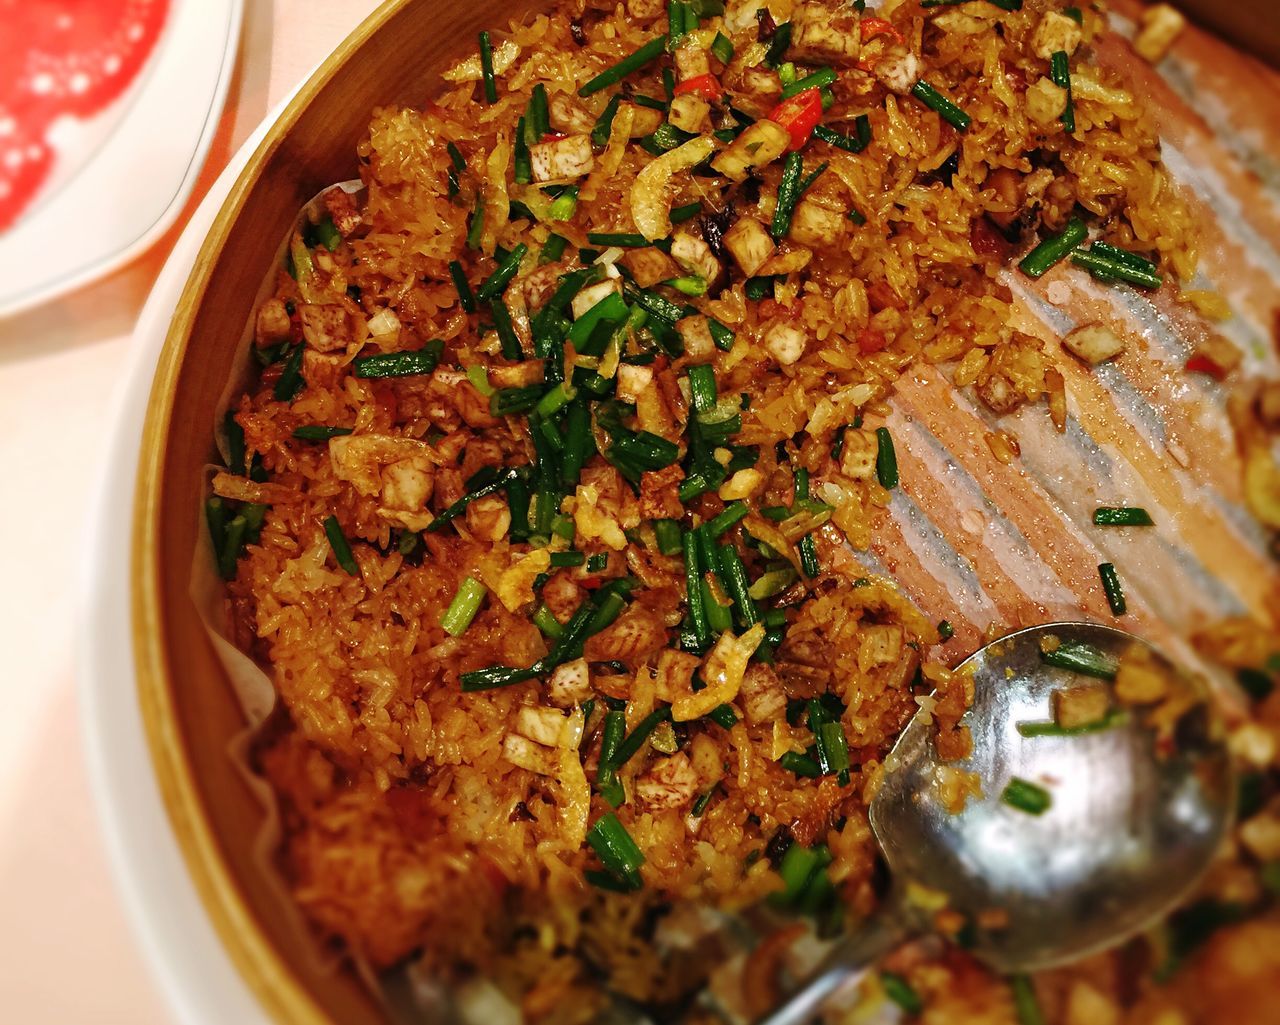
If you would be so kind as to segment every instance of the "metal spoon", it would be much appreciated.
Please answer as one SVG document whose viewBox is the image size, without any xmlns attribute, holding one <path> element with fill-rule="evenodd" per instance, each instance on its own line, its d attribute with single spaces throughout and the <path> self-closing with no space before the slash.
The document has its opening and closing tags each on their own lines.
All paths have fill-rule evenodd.
<svg viewBox="0 0 1280 1025">
<path fill-rule="evenodd" d="M 904 731 L 887 760 L 883 784 L 870 805 L 870 822 L 894 877 L 894 890 L 878 915 L 837 946 L 813 977 L 758 1025 L 799 1025 L 810 1020 L 830 995 L 903 940 L 931 930 L 931 911 L 910 896 L 921 887 L 946 896 L 946 905 L 979 924 L 971 951 L 999 973 L 1027 972 L 1074 960 L 1121 942 L 1157 921 L 1188 895 L 1205 870 L 1232 822 L 1234 783 L 1223 730 L 1210 701 L 1199 688 L 1192 709 L 1179 718 L 1172 750 L 1157 751 L 1154 734 L 1136 713 L 1106 729 L 1070 736 L 1023 736 L 1017 724 L 1049 720 L 1052 692 L 1090 682 L 1085 676 L 1044 664 L 1041 643 L 1047 637 L 1090 645 L 1116 663 L 1138 639 L 1122 631 L 1084 623 L 1057 623 L 1021 630 L 979 650 L 962 664 L 974 667 L 974 702 L 965 719 L 974 739 L 971 759 L 954 767 L 978 774 L 984 796 L 970 799 L 958 815 L 944 809 L 937 793 L 938 772 L 946 770 L 934 752 L 932 724 L 919 717 Z M 1002 802 L 1000 794 L 1013 776 L 1042 785 L 1053 796 L 1049 809 L 1036 817 Z M 1198 688 L 1156 651 L 1158 663 L 1187 687 Z M 991 922 L 995 910 L 1004 923 Z"/>
</svg>

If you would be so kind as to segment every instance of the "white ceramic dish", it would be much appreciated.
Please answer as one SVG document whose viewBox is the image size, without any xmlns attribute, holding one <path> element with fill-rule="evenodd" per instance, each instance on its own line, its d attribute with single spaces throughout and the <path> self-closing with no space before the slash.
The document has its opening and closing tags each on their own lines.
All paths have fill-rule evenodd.
<svg viewBox="0 0 1280 1025">
<path fill-rule="evenodd" d="M 234 70 L 243 14 L 243 0 L 175 0 L 162 36 L 137 82 L 110 108 L 94 118 L 80 142 L 98 148 L 69 174 L 55 169 L 55 179 L 39 198 L 38 206 L 0 237 L 0 318 L 51 300 L 117 268 L 149 248 L 173 223 L 191 193 L 212 142 Z"/>
<path fill-rule="evenodd" d="M 114 400 L 114 433 L 90 509 L 91 558 L 83 578 L 78 679 L 88 766 L 114 876 L 138 941 L 176 1020 L 186 1025 L 271 1025 L 268 1018 L 227 955 L 196 892 L 176 840 L 161 795 L 138 704 L 130 618 L 130 552 L 119 527 L 131 514 L 147 398 L 169 323 L 208 230 L 245 163 L 280 113 L 273 111 L 237 153 L 195 212 L 158 278 L 134 332 L 133 361 Z"/>
</svg>

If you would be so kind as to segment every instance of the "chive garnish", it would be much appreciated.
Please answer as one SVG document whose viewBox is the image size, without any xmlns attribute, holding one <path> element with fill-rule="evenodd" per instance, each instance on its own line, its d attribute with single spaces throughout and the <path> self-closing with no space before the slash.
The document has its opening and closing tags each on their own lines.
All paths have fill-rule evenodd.
<svg viewBox="0 0 1280 1025">
<path fill-rule="evenodd" d="M 463 580 L 440 622 L 442 629 L 451 636 L 457 637 L 464 633 L 474 619 L 488 592 L 487 586 L 469 576 Z"/>
<path fill-rule="evenodd" d="M 790 45 L 793 29 L 791 22 L 786 22 L 777 26 L 766 53 L 763 63 L 768 67 L 776 69 L 780 63 Z"/>
<path fill-rule="evenodd" d="M 1041 652 L 1041 660 L 1047 664 L 1080 674 L 1106 680 L 1114 679 L 1117 669 L 1117 664 L 1112 658 L 1091 645 L 1080 642 L 1064 642 L 1053 650 Z"/>
<path fill-rule="evenodd" d="M 670 213 L 670 219 L 673 224 L 679 224 L 691 219 L 699 214 L 701 210 L 701 203 L 696 201 L 672 209 Z"/>
<path fill-rule="evenodd" d="M 482 31 L 479 35 L 479 45 L 481 61 L 484 93 L 487 103 L 492 104 L 497 102 L 497 93 L 496 82 L 493 65 L 493 56 L 490 35 L 488 31 Z"/>
<path fill-rule="evenodd" d="M 484 281 L 476 292 L 476 298 L 487 301 L 500 295 L 518 271 L 521 263 L 528 250 L 526 243 L 520 243 L 513 248 L 502 260 L 492 274 Z"/>
<path fill-rule="evenodd" d="M 703 598 L 702 583 L 696 531 L 687 531 L 682 538 L 682 549 L 685 563 L 686 585 L 686 599 L 690 621 L 699 649 L 704 649 L 710 644 L 710 628 Z"/>
<path fill-rule="evenodd" d="M 706 718 L 727 730 L 731 730 L 738 720 L 736 714 L 731 706 L 727 704 L 722 704 L 707 714 Z"/>
<path fill-rule="evenodd" d="M 924 80 L 919 80 L 912 90 L 912 94 L 923 104 L 936 112 L 946 121 L 959 131 L 963 132 L 970 126 L 972 118 L 967 113 Z"/>
<path fill-rule="evenodd" d="M 1051 805 L 1053 799 L 1046 789 L 1034 783 L 1018 777 L 1012 777 L 1001 794 L 1001 800 L 1015 809 L 1034 816 L 1042 815 Z"/>
<path fill-rule="evenodd" d="M 455 260 L 448 263 L 449 271 L 459 298 L 462 309 L 469 314 L 475 312 L 476 306 L 475 297 L 467 280 L 465 273 L 460 262 Z"/>
<path fill-rule="evenodd" d="M 669 705 L 655 710 L 641 720 L 619 745 L 611 761 L 615 769 L 623 766 L 639 751 L 657 726 L 661 723 L 670 721 L 672 714 Z"/>
<path fill-rule="evenodd" d="M 690 813 L 692 817 L 697 818 L 701 816 L 705 811 L 718 789 L 719 783 L 717 782 L 701 795 L 693 805 Z"/>
<path fill-rule="evenodd" d="M 345 572 L 352 576 L 358 576 L 360 571 L 348 541 L 343 532 L 336 516 L 330 515 L 324 522 L 324 529 L 336 561 Z"/>
<path fill-rule="evenodd" d="M 513 179 L 516 184 L 530 184 L 532 180 L 532 174 L 531 155 L 529 147 L 527 127 L 527 116 L 521 116 L 517 122 L 513 147 Z"/>
<path fill-rule="evenodd" d="M 1093 514 L 1093 524 L 1101 526 L 1154 526 L 1153 521 L 1149 513 L 1142 507 L 1097 507 Z"/>
<path fill-rule="evenodd" d="M 1010 978 L 1009 982 L 1013 995 L 1015 1007 L 1020 1025 L 1045 1025 L 1043 1014 L 1030 979 L 1023 974 Z"/>
<path fill-rule="evenodd" d="M 579 191 L 579 186 L 569 186 L 549 206 L 547 214 L 548 219 L 558 221 L 571 220 L 576 210 Z"/>
<path fill-rule="evenodd" d="M 814 130 L 814 137 L 831 145 L 849 152 L 860 153 L 872 142 L 872 130 L 869 115 L 861 114 L 854 120 L 854 131 L 850 134 L 844 134 L 836 131 L 827 125 L 819 125 Z"/>
<path fill-rule="evenodd" d="M 821 88 L 831 86 L 837 79 L 837 72 L 831 67 L 819 69 L 784 86 L 780 97 L 785 100 L 811 88 Z"/>
<path fill-rule="evenodd" d="M 566 238 L 558 234 L 553 233 L 547 239 L 542 248 L 539 258 L 539 265 L 554 262 L 561 260 L 568 242 Z"/>
<path fill-rule="evenodd" d="M 510 312 L 503 297 L 499 296 L 490 302 L 489 307 L 495 330 L 498 336 L 502 354 L 507 360 L 518 361 L 523 360 L 524 353 L 515 331 Z"/>
<path fill-rule="evenodd" d="M 514 468 L 508 468 L 495 475 L 485 483 L 478 486 L 453 503 L 427 526 L 427 532 L 435 532 L 465 512 L 466 508 L 474 501 L 502 490 L 517 476 L 518 471 Z"/>
<path fill-rule="evenodd" d="M 573 567 L 582 566 L 586 561 L 586 554 L 580 551 L 568 550 L 569 551 L 554 552 L 550 553 L 550 566 L 557 568 Z"/>
<path fill-rule="evenodd" d="M 591 79 L 577 91 L 579 96 L 586 97 L 618 83 L 625 77 L 638 70 L 659 57 L 665 50 L 666 36 L 658 36 L 630 55 Z"/>
<path fill-rule="evenodd" d="M 614 761 L 619 747 L 625 735 L 625 713 L 620 710 L 610 710 L 605 716 L 597 775 L 597 789 L 614 808 L 622 805 L 625 795 L 623 787 L 617 779 Z"/>
<path fill-rule="evenodd" d="M 1117 616 L 1124 615 L 1127 609 L 1127 605 L 1122 586 L 1113 563 L 1104 563 L 1099 565 L 1099 573 L 1107 600 L 1113 614 Z"/>
<path fill-rule="evenodd" d="M 311 441 L 323 441 L 335 437 L 353 434 L 353 428 L 322 425 L 304 425 L 294 429 L 292 436 L 297 439 Z"/>
<path fill-rule="evenodd" d="M 372 379 L 430 374 L 434 371 L 443 354 L 444 343 L 442 339 L 432 339 L 421 350 L 378 354 L 356 358 L 352 364 L 354 377 Z"/>
<path fill-rule="evenodd" d="M 1099 250 L 1096 245 L 1089 250 L 1077 249 L 1071 253 L 1072 262 L 1086 269 L 1096 278 L 1107 283 L 1118 280 L 1149 289 L 1158 289 L 1162 284 L 1162 277 L 1153 271 L 1134 265 L 1132 261 L 1116 257 Z"/>
<path fill-rule="evenodd" d="M 563 636 L 563 628 L 545 602 L 539 606 L 531 619 L 535 626 L 545 635 L 553 639 L 557 639 Z"/>
<path fill-rule="evenodd" d="M 817 761 L 806 755 L 793 751 L 783 753 L 778 763 L 782 768 L 799 776 L 816 779 L 824 775 Z"/>
<path fill-rule="evenodd" d="M 734 501 L 705 525 L 705 529 L 712 538 L 718 538 L 747 516 L 750 510 L 743 501 Z"/>
<path fill-rule="evenodd" d="M 728 65 L 732 60 L 735 52 L 735 48 L 732 42 L 723 32 L 718 31 L 710 46 L 710 52 L 723 64 Z"/>
<path fill-rule="evenodd" d="M 679 523 L 673 519 L 660 519 L 653 521 L 652 526 L 658 550 L 662 555 L 673 556 L 681 553 L 682 549 L 681 531 Z"/>
<path fill-rule="evenodd" d="M 886 996 L 903 1010 L 907 1015 L 917 1015 L 923 1010 L 924 1004 L 919 995 L 903 977 L 892 972 L 882 971 L 880 977 L 881 984 Z"/>
<path fill-rule="evenodd" d="M 1066 105 L 1060 117 L 1061 122 L 1068 133 L 1073 133 L 1076 126 L 1068 54 L 1062 50 L 1052 53 L 1050 74 L 1051 82 L 1067 91 Z"/>
<path fill-rule="evenodd" d="M 626 248 L 643 248 L 651 245 L 650 241 L 638 233 L 602 233 L 588 232 L 587 237 L 590 244 L 600 246 Z"/>
<path fill-rule="evenodd" d="M 1051 720 L 1017 722 L 1016 729 L 1020 735 L 1027 738 L 1042 737 L 1067 737 L 1085 735 L 1097 732 L 1102 732 L 1124 724 L 1127 720 L 1127 714 L 1119 710 L 1111 710 L 1105 716 L 1093 722 L 1071 727 L 1064 727 Z"/>
<path fill-rule="evenodd" d="M 273 389 L 273 398 L 277 401 L 290 402 L 306 384 L 301 373 L 301 367 L 305 346 L 299 343 L 292 351 L 285 362 L 281 375 L 277 380 Z"/>
<path fill-rule="evenodd" d="M 629 890 L 638 890 L 643 885 L 639 870 L 645 861 L 644 855 L 613 812 L 608 812 L 598 820 L 587 833 L 587 841 L 600 859 L 609 875 L 619 884 Z"/>
<path fill-rule="evenodd" d="M 878 427 L 876 431 L 878 447 L 876 466 L 878 480 L 881 486 L 889 490 L 896 488 L 899 482 L 899 474 L 894 443 L 888 427 Z"/>
<path fill-rule="evenodd" d="M 816 551 L 816 544 L 812 534 L 807 534 L 800 539 L 798 546 L 801 567 L 806 577 L 814 578 L 819 575 L 821 568 Z M 796 469 L 795 478 L 794 495 L 795 499 L 794 506 L 798 506 L 810 498 L 810 484 L 808 470 L 804 468 Z"/>
<path fill-rule="evenodd" d="M 1236 676 L 1237 681 L 1242 689 L 1255 701 L 1260 701 L 1268 697 L 1274 688 L 1274 684 L 1270 676 L 1261 670 L 1246 667 L 1238 670 Z"/>
<path fill-rule="evenodd" d="M 1072 217 L 1060 233 L 1045 239 L 1034 248 L 1019 264 L 1021 271 L 1029 277 L 1038 278 L 1075 249 L 1087 237 L 1087 230 L 1083 222 L 1077 217 Z"/>
<path fill-rule="evenodd" d="M 621 93 L 613 95 L 594 125 L 591 134 L 592 145 L 597 149 L 605 148 L 609 140 L 613 122 L 621 101 Z"/>
<path fill-rule="evenodd" d="M 732 545 L 723 545 L 718 547 L 716 554 L 720 577 L 725 583 L 727 592 L 732 598 L 737 609 L 742 626 L 748 628 L 760 621 L 760 611 L 749 594 L 750 583 L 742 560 Z"/>
</svg>

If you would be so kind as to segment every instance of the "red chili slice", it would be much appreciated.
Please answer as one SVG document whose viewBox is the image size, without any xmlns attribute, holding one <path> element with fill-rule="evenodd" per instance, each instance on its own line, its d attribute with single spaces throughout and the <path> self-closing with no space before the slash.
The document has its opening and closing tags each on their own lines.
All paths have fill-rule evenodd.
<svg viewBox="0 0 1280 1025">
<path fill-rule="evenodd" d="M 1227 375 L 1227 370 L 1202 353 L 1196 353 L 1190 357 L 1185 365 L 1185 371 L 1193 373 L 1202 373 L 1210 376 L 1219 381 L 1224 381 Z"/>
<path fill-rule="evenodd" d="M 878 330 L 867 328 L 858 331 L 855 338 L 861 352 L 866 356 L 883 350 L 889 344 L 886 336 Z"/>
<path fill-rule="evenodd" d="M 788 149 L 792 151 L 801 149 L 809 139 L 814 129 L 821 122 L 822 110 L 820 90 L 815 87 L 803 91 L 779 104 L 767 115 L 768 119 L 784 127 L 792 137 Z"/>
<path fill-rule="evenodd" d="M 711 72 L 688 79 L 678 84 L 673 91 L 674 96 L 693 94 L 712 102 L 717 102 L 723 97 L 724 91 L 720 82 Z"/>
</svg>

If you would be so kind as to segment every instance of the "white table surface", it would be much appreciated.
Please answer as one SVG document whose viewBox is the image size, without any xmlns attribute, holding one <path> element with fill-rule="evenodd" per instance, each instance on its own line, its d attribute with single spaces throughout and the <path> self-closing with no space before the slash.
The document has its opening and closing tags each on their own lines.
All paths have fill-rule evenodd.
<svg viewBox="0 0 1280 1025">
<path fill-rule="evenodd" d="M 188 216 L 230 157 L 268 111 L 376 5 L 377 0 L 247 0 L 240 62 L 208 164 L 179 224 L 147 254 L 116 274 L 63 299 L 0 323 L 0 534 L 5 540 L 0 592 L 0 637 L 8 666 L 0 680 L 0 918 L 0 986 L 5 1020 L 16 1023 L 149 1025 L 170 1022 L 127 925 L 107 867 L 79 735 L 73 660 L 74 605 L 83 551 L 88 498 L 105 451 L 114 384 L 128 361 L 133 327 L 154 279 Z"/>
</svg>

